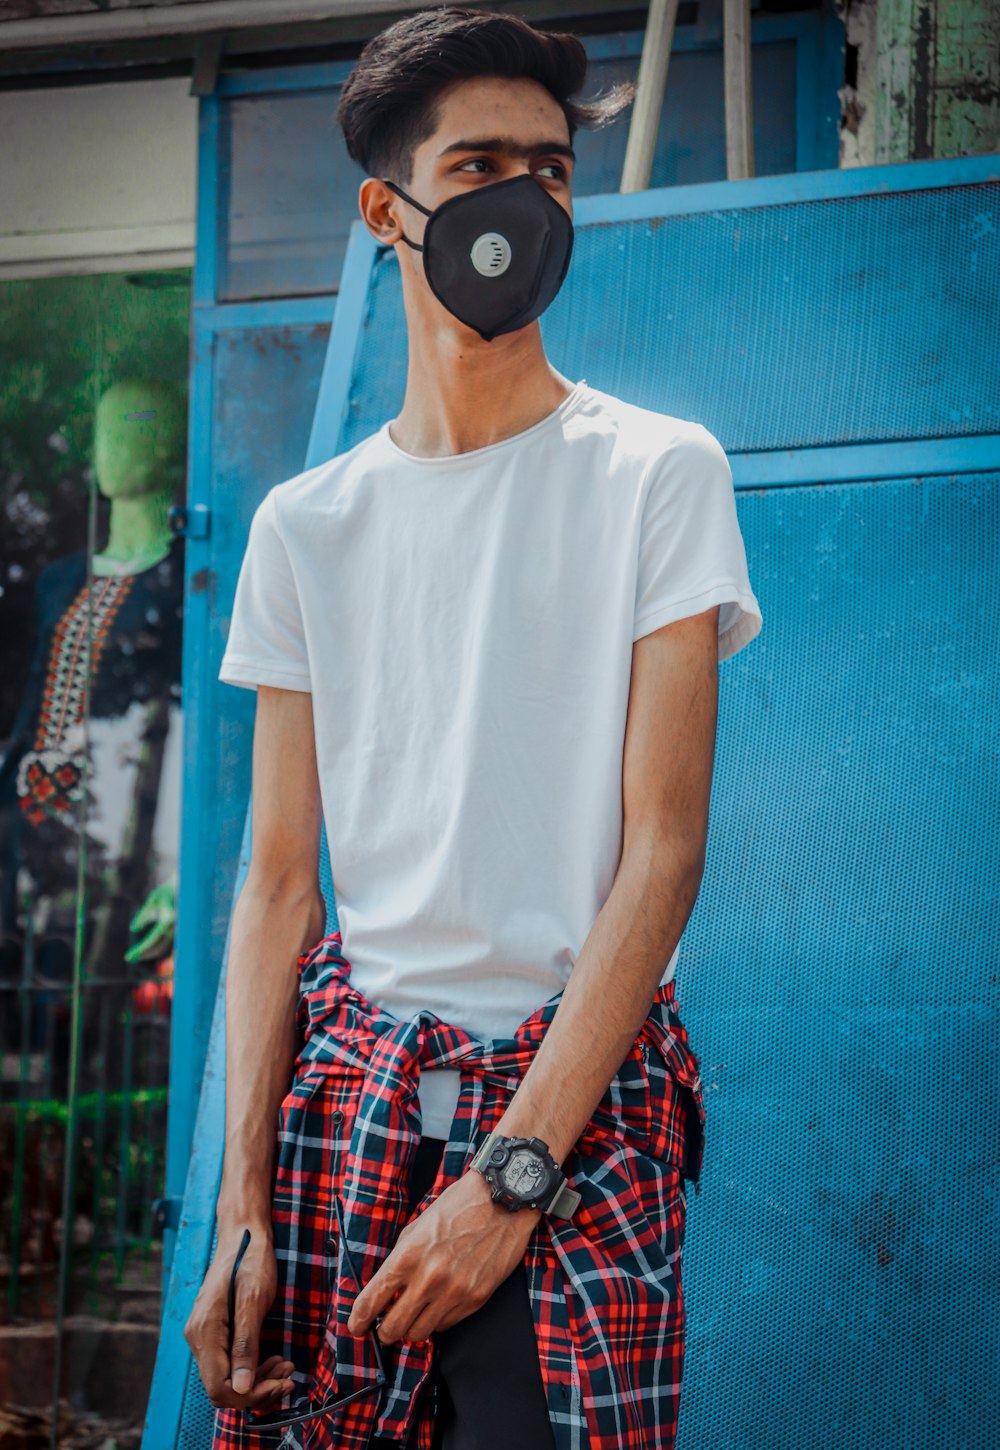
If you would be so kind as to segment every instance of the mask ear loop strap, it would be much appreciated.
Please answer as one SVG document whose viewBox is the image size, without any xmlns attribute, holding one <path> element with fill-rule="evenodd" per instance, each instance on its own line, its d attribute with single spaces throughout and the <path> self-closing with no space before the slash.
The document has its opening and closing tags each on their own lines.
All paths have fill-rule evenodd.
<svg viewBox="0 0 1000 1450">
<path fill-rule="evenodd" d="M 432 212 L 413 199 L 392 181 L 383 177 L 383 182 L 395 193 L 426 216 L 430 217 Z M 423 247 L 410 241 L 405 235 L 401 233 L 402 239 L 409 247 L 422 253 Z"/>
</svg>

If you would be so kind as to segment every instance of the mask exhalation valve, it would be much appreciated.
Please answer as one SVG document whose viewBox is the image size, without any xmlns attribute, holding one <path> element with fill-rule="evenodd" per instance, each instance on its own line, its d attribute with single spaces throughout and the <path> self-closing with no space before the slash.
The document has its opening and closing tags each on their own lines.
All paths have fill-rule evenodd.
<svg viewBox="0 0 1000 1450">
<path fill-rule="evenodd" d="M 494 277 L 502 275 L 509 267 L 512 254 L 509 242 L 500 233 L 490 232 L 482 235 L 473 244 L 470 255 L 476 271 L 485 277 Z"/>
</svg>

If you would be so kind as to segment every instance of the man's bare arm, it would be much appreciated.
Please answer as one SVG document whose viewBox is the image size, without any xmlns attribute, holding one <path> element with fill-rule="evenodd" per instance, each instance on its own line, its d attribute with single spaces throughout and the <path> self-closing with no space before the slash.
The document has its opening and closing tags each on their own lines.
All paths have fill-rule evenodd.
<svg viewBox="0 0 1000 1450">
<path fill-rule="evenodd" d="M 226 985 L 226 1096 L 224 1165 L 216 1213 L 220 1229 L 235 1223 L 271 1237 L 271 1191 L 278 1108 L 290 1085 L 296 1048 L 297 956 L 322 936 L 326 914 L 318 876 L 322 813 L 316 761 L 311 694 L 261 685 L 258 689 L 252 760 L 252 849 L 248 872 L 233 911 Z"/>
<path fill-rule="evenodd" d="M 226 984 L 226 1100 L 223 1175 L 216 1208 L 218 1239 L 216 1251 L 184 1329 L 209 1400 L 215 1407 L 266 1410 L 292 1388 L 292 1363 L 274 1355 L 259 1364 L 260 1326 L 277 1290 L 271 1202 L 278 1109 L 290 1085 L 296 1052 L 295 1019 L 298 991 L 297 958 L 322 935 L 326 914 L 317 876 L 322 815 L 316 763 L 311 694 L 260 685 L 257 692 L 252 771 L 252 848 L 248 872 L 233 911 Z M 250 1229 L 250 1244 L 237 1275 L 234 1324 L 229 1324 L 228 1285 L 244 1230 Z"/>
<path fill-rule="evenodd" d="M 623 851 L 614 884 L 580 952 L 549 1030 L 497 1128 L 505 1135 L 541 1137 L 560 1164 L 575 1145 L 612 1080 L 635 1043 L 666 966 L 693 909 L 704 869 L 718 708 L 717 637 L 719 606 L 661 628 L 635 641 L 623 765 Z"/>
</svg>

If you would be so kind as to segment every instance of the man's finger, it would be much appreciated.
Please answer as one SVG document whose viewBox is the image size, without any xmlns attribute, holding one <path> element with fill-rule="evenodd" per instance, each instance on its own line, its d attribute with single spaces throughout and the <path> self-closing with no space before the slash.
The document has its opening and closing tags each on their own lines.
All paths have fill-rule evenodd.
<svg viewBox="0 0 1000 1450">
<path fill-rule="evenodd" d="M 400 1295 L 384 1318 L 377 1332 L 382 1343 L 389 1344 L 414 1338 L 410 1328 L 418 1318 L 426 1319 L 429 1314 L 434 1315 L 434 1302 L 427 1289 L 417 1290 L 412 1287 Z"/>
<path fill-rule="evenodd" d="M 225 1348 L 225 1325 L 220 1321 L 221 1336 L 219 1348 L 205 1348 L 199 1351 L 197 1358 L 200 1372 L 206 1392 L 211 1402 L 218 1407 L 245 1408 L 268 1408 L 273 1402 L 272 1395 L 277 1392 L 288 1393 L 294 1389 L 294 1383 L 289 1377 L 294 1367 L 290 1361 L 273 1358 L 258 1367 L 258 1381 L 248 1395 L 237 1397 L 232 1385 L 229 1356 Z"/>
<path fill-rule="evenodd" d="M 231 1379 L 226 1378 L 222 1399 L 228 1407 L 248 1409 L 270 1408 L 277 1398 L 294 1390 L 296 1383 L 287 1377 L 279 1377 L 260 1378 L 250 1391 L 245 1394 L 234 1392 Z"/>
<path fill-rule="evenodd" d="M 258 1366 L 258 1377 L 265 1378 L 275 1373 L 279 1378 L 281 1374 L 288 1374 L 294 1367 L 291 1361 L 285 1360 L 279 1355 L 272 1355 Z"/>
<path fill-rule="evenodd" d="M 235 1319 L 230 1355 L 231 1381 L 234 1392 L 245 1396 L 253 1386 L 258 1361 L 260 1320 L 257 1311 L 256 1297 L 246 1291 L 237 1275 L 235 1301 Z"/>
<path fill-rule="evenodd" d="M 277 1356 L 271 1356 L 256 1369 L 256 1381 L 246 1394 L 236 1391 L 233 1385 L 231 1376 L 227 1374 L 218 1395 L 218 1402 L 232 1408 L 265 1410 L 270 1408 L 280 1396 L 292 1392 L 295 1388 L 295 1382 L 289 1377 L 294 1368 L 292 1363 Z"/>
<path fill-rule="evenodd" d="M 357 1336 L 367 1333 L 371 1322 L 378 1317 L 383 1308 L 405 1284 L 405 1273 L 398 1265 L 390 1263 L 391 1254 L 359 1293 L 350 1313 L 347 1326 L 350 1333 Z"/>
</svg>

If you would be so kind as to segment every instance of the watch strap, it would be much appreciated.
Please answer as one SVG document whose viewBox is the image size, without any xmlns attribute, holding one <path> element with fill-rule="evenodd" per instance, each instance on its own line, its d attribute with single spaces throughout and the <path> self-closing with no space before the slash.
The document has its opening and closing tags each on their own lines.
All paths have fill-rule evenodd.
<svg viewBox="0 0 1000 1450">
<path fill-rule="evenodd" d="M 482 1173 L 485 1168 L 495 1143 L 504 1135 L 494 1129 L 488 1135 L 473 1157 L 470 1166 Z"/>
<path fill-rule="evenodd" d="M 582 1196 L 580 1192 L 573 1189 L 569 1186 L 568 1180 L 564 1177 L 545 1212 L 555 1217 L 570 1219 L 581 1202 Z"/>
</svg>

